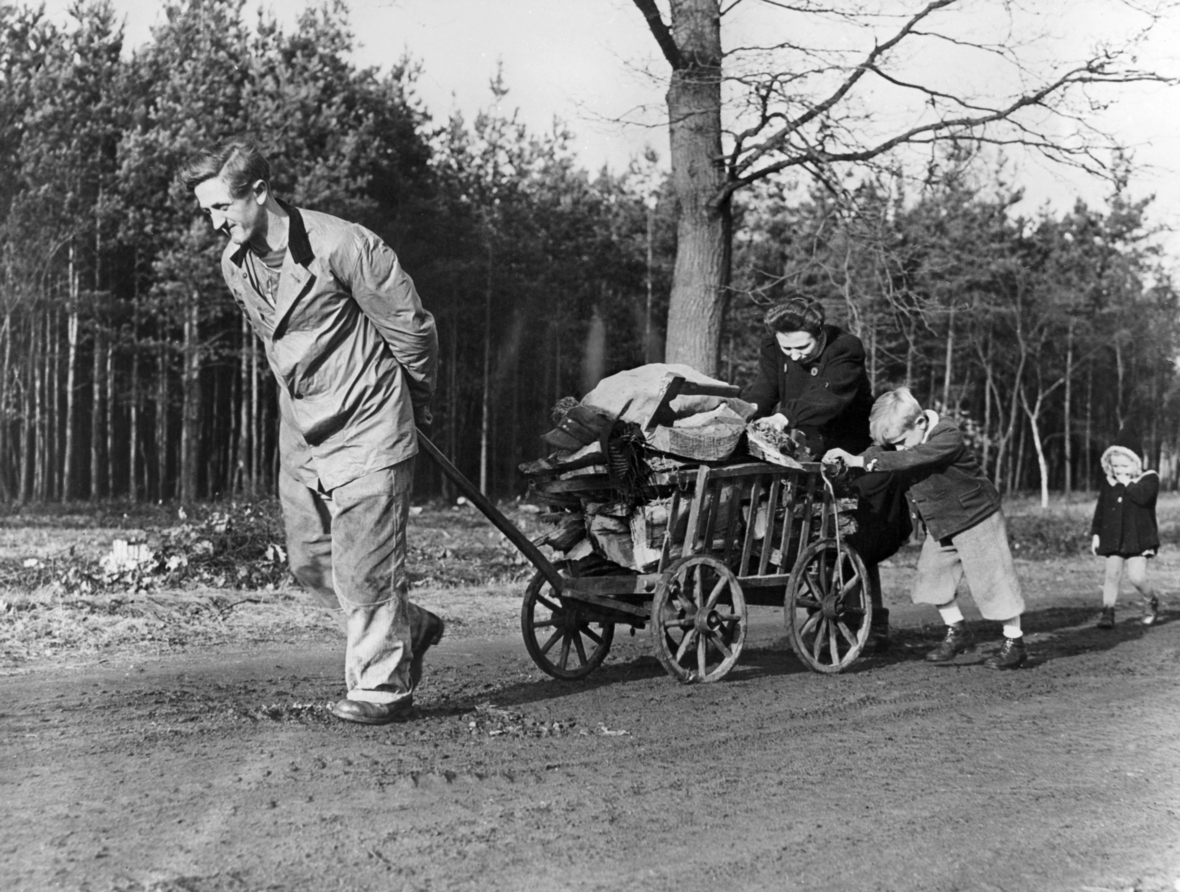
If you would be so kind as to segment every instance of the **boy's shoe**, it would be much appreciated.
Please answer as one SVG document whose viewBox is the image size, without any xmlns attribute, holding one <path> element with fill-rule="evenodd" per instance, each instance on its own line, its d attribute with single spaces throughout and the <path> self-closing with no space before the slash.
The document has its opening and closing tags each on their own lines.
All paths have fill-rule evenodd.
<svg viewBox="0 0 1180 892">
<path fill-rule="evenodd" d="M 947 626 L 945 637 L 937 647 L 926 655 L 926 661 L 936 663 L 948 662 L 961 652 L 973 646 L 974 642 L 974 637 L 967 627 L 964 619 L 956 623 Z"/>
<path fill-rule="evenodd" d="M 1149 626 L 1153 625 L 1157 622 L 1159 613 L 1159 600 L 1157 596 L 1153 595 L 1146 603 L 1145 608 L 1145 612 L 1142 618 L 1142 624 Z"/>
<path fill-rule="evenodd" d="M 412 689 L 416 689 L 420 683 L 423 672 L 423 659 L 426 651 L 429 647 L 439 643 L 444 633 L 445 624 L 439 616 L 427 610 L 421 610 L 425 616 L 425 620 L 414 633 L 412 640 L 412 656 L 410 670 Z"/>
<path fill-rule="evenodd" d="M 999 651 L 983 663 L 988 669 L 1014 669 L 1022 665 L 1027 659 L 1027 650 L 1024 643 L 1023 637 L 1015 639 L 1006 638 Z"/>
<path fill-rule="evenodd" d="M 1104 629 L 1113 629 L 1115 625 L 1115 607 L 1103 607 L 1099 618 L 1097 622 L 1097 628 Z"/>
</svg>

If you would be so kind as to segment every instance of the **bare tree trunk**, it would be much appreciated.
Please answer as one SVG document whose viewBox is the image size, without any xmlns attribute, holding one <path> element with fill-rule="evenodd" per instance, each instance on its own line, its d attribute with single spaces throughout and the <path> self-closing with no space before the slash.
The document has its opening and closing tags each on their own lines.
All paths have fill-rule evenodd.
<svg viewBox="0 0 1180 892">
<path fill-rule="evenodd" d="M 653 273 L 654 257 L 653 250 L 655 202 L 650 196 L 647 201 L 646 238 L 646 271 L 645 280 L 646 300 L 645 304 L 643 353 L 645 364 L 653 362 L 652 323 L 653 299 Z"/>
<path fill-rule="evenodd" d="M 197 492 L 199 433 L 199 408 L 200 400 L 198 324 L 199 295 L 193 294 L 185 315 L 184 332 L 182 386 L 182 420 L 180 450 L 180 496 L 182 501 L 189 502 L 195 500 Z"/>
<path fill-rule="evenodd" d="M 868 333 L 869 348 L 868 352 L 869 356 L 869 367 L 868 371 L 871 386 L 875 392 L 877 386 L 878 376 L 878 337 L 875 325 L 870 327 Z"/>
<path fill-rule="evenodd" d="M 36 350 L 35 327 L 34 321 L 31 317 L 28 325 L 29 333 L 27 338 L 28 350 L 25 366 L 25 378 L 22 395 L 21 430 L 21 439 L 23 446 L 21 453 L 19 486 L 20 502 L 25 505 L 31 498 L 32 468 L 32 454 L 35 442 L 32 420 L 33 414 L 32 392 L 35 375 Z"/>
<path fill-rule="evenodd" d="M 256 341 L 252 338 L 250 342 L 250 410 L 251 427 L 250 492 L 255 498 L 259 494 L 262 463 L 262 449 L 263 437 L 262 424 L 258 348 Z"/>
<path fill-rule="evenodd" d="M 237 419 L 236 458 L 234 464 L 234 471 L 229 487 L 231 493 L 245 493 L 250 491 L 249 478 L 249 459 L 251 447 L 250 402 L 250 353 L 252 344 L 249 323 L 243 314 L 240 323 L 239 401 Z"/>
<path fill-rule="evenodd" d="M 480 445 L 479 491 L 486 496 L 488 492 L 488 447 L 490 419 L 491 365 L 491 333 L 492 273 L 493 256 L 491 243 L 489 235 L 487 275 L 485 287 L 485 320 L 483 329 L 484 341 L 482 380 Z"/>
<path fill-rule="evenodd" d="M 91 421 L 89 451 L 90 459 L 89 463 L 90 471 L 89 496 L 91 501 L 97 501 L 102 495 L 101 462 L 101 446 L 103 438 L 102 424 L 104 383 L 103 378 L 103 356 L 105 349 L 105 339 L 96 305 L 94 323 L 95 327 L 92 351 L 91 414 Z"/>
<path fill-rule="evenodd" d="M 168 375 L 167 346 L 162 337 L 158 350 L 158 365 L 155 400 L 156 454 L 157 478 L 157 499 L 166 500 L 173 493 L 167 475 L 169 445 L 168 430 Z"/>
<path fill-rule="evenodd" d="M 135 260 L 132 272 L 133 283 L 131 336 L 130 340 L 129 423 L 128 462 L 128 493 L 131 501 L 137 501 L 146 488 L 140 489 L 138 472 L 139 424 L 140 397 L 139 338 L 140 333 L 139 320 L 140 309 L 138 267 L 139 256 L 137 247 L 134 256 Z"/>
<path fill-rule="evenodd" d="M 982 429 L 981 458 L 984 474 L 988 473 L 990 457 L 991 437 L 991 371 L 988 362 L 984 361 L 980 363 L 983 376 L 984 406 L 984 413 Z M 982 359 L 985 352 L 977 349 L 977 354 Z"/>
<path fill-rule="evenodd" d="M 949 411 L 951 406 L 951 394 L 953 375 L 954 327 L 955 310 L 953 304 L 949 310 L 948 316 L 945 349 L 945 361 L 942 400 L 944 411 Z"/>
<path fill-rule="evenodd" d="M 1116 390 L 1116 414 L 1117 426 L 1121 429 L 1125 423 L 1124 404 L 1124 384 L 1126 376 L 1126 362 L 1122 345 L 1116 337 L 1114 343 L 1117 379 Z"/>
<path fill-rule="evenodd" d="M 114 348 L 109 336 L 106 340 L 105 355 L 105 377 L 106 387 L 105 410 L 105 424 L 106 492 L 109 497 L 115 495 L 116 477 L 116 455 L 114 439 L 115 426 L 114 421 L 115 391 L 115 380 L 113 362 Z"/>
<path fill-rule="evenodd" d="M 60 443 L 61 439 L 60 362 L 60 345 L 56 327 L 59 315 L 55 312 L 49 312 L 47 322 L 47 337 L 51 338 L 47 348 L 50 352 L 48 382 L 48 447 L 47 470 L 47 498 L 52 499 L 61 495 Z"/>
<path fill-rule="evenodd" d="M 9 476 L 10 468 L 10 418 L 8 410 L 12 396 L 10 381 L 12 346 L 11 334 L 12 318 L 11 312 L 6 305 L 4 314 L 3 327 L 4 342 L 2 363 L 0 361 L 0 499 L 6 503 L 12 500 L 12 489 Z M 11 283 L 11 276 L 7 280 Z"/>
<path fill-rule="evenodd" d="M 46 387 L 48 372 L 48 313 L 40 317 L 40 326 L 34 326 L 34 338 L 38 345 L 38 361 L 35 367 L 34 402 L 34 424 L 35 438 L 34 477 L 33 491 L 35 500 L 44 502 L 46 498 L 47 461 L 46 448 L 47 418 L 46 395 Z"/>
<path fill-rule="evenodd" d="M 1092 462 L 1093 414 L 1093 375 L 1094 367 L 1092 361 L 1087 367 L 1087 393 L 1085 423 L 1084 457 L 1084 466 L 1086 490 L 1088 493 L 1092 488 L 1093 473 Z"/>
<path fill-rule="evenodd" d="M 63 450 L 63 472 L 62 499 L 68 501 L 74 494 L 73 472 L 74 460 L 74 438 L 76 426 L 76 405 L 75 392 L 77 377 L 77 359 L 79 332 L 79 323 L 78 312 L 80 285 L 76 262 L 76 248 L 72 240 L 69 246 L 67 278 L 68 286 L 67 329 L 66 406 L 65 421 L 65 440 Z"/>
<path fill-rule="evenodd" d="M 684 363 L 710 376 L 717 373 L 720 337 L 728 296 L 732 208 L 729 197 L 722 192 L 725 182 L 721 134 L 721 21 L 719 0 L 671 0 L 672 33 L 678 52 L 666 98 L 669 118 L 672 185 L 679 211 L 677 231 L 678 242 L 670 300 L 665 355 L 668 363 Z"/>
<path fill-rule="evenodd" d="M 1020 396 L 1021 402 L 1029 422 L 1039 471 L 1040 491 L 1040 508 L 1045 509 L 1049 508 L 1048 466 L 1043 443 L 1040 435 L 1038 421 L 1045 394 L 1040 392 L 1034 406 L 1030 407 L 1026 396 L 1022 389 Z"/>
<path fill-rule="evenodd" d="M 1066 362 L 1063 403 L 1063 430 L 1064 468 L 1063 491 L 1067 501 L 1071 495 L 1073 487 L 1072 448 L 1072 392 L 1074 341 L 1074 324 L 1071 320 L 1068 330 Z"/>
<path fill-rule="evenodd" d="M 138 325 L 133 323 L 129 376 L 128 449 L 127 453 L 128 469 L 128 495 L 133 502 L 139 499 L 142 491 L 139 485 L 137 450 L 139 440 L 140 376 L 139 372 Z"/>
<path fill-rule="evenodd" d="M 450 356 L 448 384 L 448 397 L 447 436 L 446 445 L 453 457 L 458 461 L 458 427 L 459 415 L 458 392 L 458 325 L 452 324 L 450 328 Z M 448 502 L 453 496 L 453 486 L 449 479 L 444 476 L 442 483 L 444 497 Z"/>
</svg>

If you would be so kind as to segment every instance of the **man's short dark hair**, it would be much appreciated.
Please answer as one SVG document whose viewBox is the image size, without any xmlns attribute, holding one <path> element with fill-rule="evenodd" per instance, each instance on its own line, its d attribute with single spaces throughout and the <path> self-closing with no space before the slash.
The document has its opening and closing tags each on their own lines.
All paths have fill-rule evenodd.
<svg viewBox="0 0 1180 892">
<path fill-rule="evenodd" d="M 210 149 L 197 153 L 182 166 L 177 175 L 187 190 L 191 191 L 202 182 L 220 177 L 225 181 L 233 198 L 241 198 L 250 192 L 257 181 L 262 180 L 269 184 L 271 172 L 269 163 L 257 144 L 252 139 L 239 137 L 228 140 Z"/>
</svg>

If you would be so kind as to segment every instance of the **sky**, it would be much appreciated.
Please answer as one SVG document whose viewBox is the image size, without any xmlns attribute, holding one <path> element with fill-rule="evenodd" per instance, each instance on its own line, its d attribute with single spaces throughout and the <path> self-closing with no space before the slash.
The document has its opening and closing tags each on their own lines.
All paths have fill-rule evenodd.
<svg viewBox="0 0 1180 892">
<path fill-rule="evenodd" d="M 385 69 L 407 52 L 423 64 L 417 92 L 438 123 L 458 109 L 468 120 L 491 103 L 490 81 L 500 65 L 508 92 L 502 112 L 516 111 L 532 131 L 545 131 L 558 118 L 576 135 L 574 146 L 584 166 L 593 172 L 605 165 L 618 172 L 650 146 L 667 162 L 667 129 L 662 117 L 664 85 L 649 73 L 667 70 L 633 0 L 346 0 L 358 45 L 354 62 Z M 1128 87 L 1103 114 L 1100 123 L 1131 148 L 1139 169 L 1129 185 L 1132 198 L 1156 197 L 1149 215 L 1152 222 L 1175 231 L 1160 238 L 1175 271 L 1180 272 L 1180 113 L 1180 87 L 1143 85 Z M 1116 32 L 1129 21 L 1114 0 L 1026 0 L 1024 6 L 1040 13 L 1035 22 L 1047 30 L 1042 52 L 1080 52 L 1093 40 Z M 1016 211 L 1030 215 L 1043 205 L 1066 211 L 1078 197 L 1098 207 L 1109 193 L 1108 186 L 1026 155 L 1010 157 L 1012 178 L 1025 189 L 1026 198 Z M 1180 11 L 1157 27 L 1138 60 L 1142 66 L 1180 76 Z M 150 39 L 150 28 L 161 20 L 162 4 L 153 0 L 112 0 L 118 14 L 125 17 L 126 44 L 133 47 Z M 285 27 L 292 28 L 306 0 L 246 0 L 246 19 L 251 22 L 260 6 L 272 12 Z M 987 69 L 973 71 L 965 54 L 917 61 L 938 67 L 949 78 L 989 77 Z M 747 33 L 725 32 L 726 46 L 763 39 L 758 22 L 748 17 Z M 963 15 L 984 16 L 1001 5 L 991 0 L 970 0 Z M 48 14 L 65 23 L 68 0 L 44 0 Z"/>
</svg>

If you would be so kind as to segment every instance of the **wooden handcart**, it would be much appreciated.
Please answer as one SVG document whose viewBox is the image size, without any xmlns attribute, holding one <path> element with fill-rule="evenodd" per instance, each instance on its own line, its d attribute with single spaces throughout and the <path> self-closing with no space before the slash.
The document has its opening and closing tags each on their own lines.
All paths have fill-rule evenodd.
<svg viewBox="0 0 1180 892">
<path fill-rule="evenodd" d="M 580 679 L 592 673 L 608 655 L 617 626 L 648 630 L 654 654 L 672 676 L 685 683 L 718 681 L 736 664 L 746 639 L 749 605 L 783 605 L 788 638 L 797 657 L 814 672 L 837 673 L 855 663 L 869 636 L 872 612 L 864 563 L 853 547 L 840 538 L 836 500 L 817 461 L 789 467 L 758 461 L 657 474 L 649 483 L 671 493 L 664 538 L 655 570 L 645 573 L 610 572 L 582 576 L 576 563 L 551 562 L 532 541 L 475 488 L 424 436 L 419 439 L 424 450 L 459 488 L 538 570 L 526 588 L 521 613 L 522 635 L 530 656 L 543 671 L 559 679 Z"/>
</svg>

